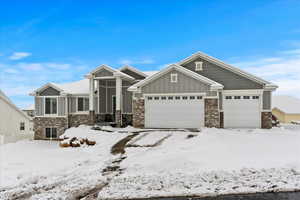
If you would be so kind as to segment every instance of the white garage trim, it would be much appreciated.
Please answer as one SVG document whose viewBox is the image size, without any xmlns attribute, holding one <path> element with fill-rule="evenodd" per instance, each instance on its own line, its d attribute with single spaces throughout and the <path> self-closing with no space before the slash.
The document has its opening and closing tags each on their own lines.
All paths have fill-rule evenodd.
<svg viewBox="0 0 300 200">
<path fill-rule="evenodd" d="M 145 128 L 200 128 L 204 126 L 204 93 L 174 93 L 172 94 L 144 94 L 145 102 Z"/>
</svg>

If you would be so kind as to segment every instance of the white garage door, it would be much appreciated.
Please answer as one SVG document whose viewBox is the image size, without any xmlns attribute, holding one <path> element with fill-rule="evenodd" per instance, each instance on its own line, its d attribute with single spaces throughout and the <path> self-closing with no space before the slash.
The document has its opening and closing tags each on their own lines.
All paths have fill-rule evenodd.
<svg viewBox="0 0 300 200">
<path fill-rule="evenodd" d="M 260 102 L 260 96 L 258 95 L 224 95 L 223 107 L 224 113 L 224 127 L 227 128 L 260 128 L 261 126 Z"/>
<path fill-rule="evenodd" d="M 199 95 L 169 95 L 164 96 L 145 96 L 145 127 L 148 128 L 199 128 L 204 126 L 204 106 L 203 97 Z"/>
</svg>

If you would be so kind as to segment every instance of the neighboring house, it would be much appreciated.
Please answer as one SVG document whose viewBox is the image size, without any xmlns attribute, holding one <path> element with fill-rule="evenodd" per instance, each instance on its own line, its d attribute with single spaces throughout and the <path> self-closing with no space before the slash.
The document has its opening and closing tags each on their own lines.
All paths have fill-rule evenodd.
<svg viewBox="0 0 300 200">
<path fill-rule="evenodd" d="M 14 142 L 22 139 L 33 138 L 33 124 L 32 119 L 14 105 L 10 99 L 0 90 L 0 112 L 1 110 L 0 119 L 0 144 L 12 142 Z"/>
<path fill-rule="evenodd" d="M 91 124 L 110 121 L 119 126 L 131 124 L 135 127 L 150 128 L 199 128 L 203 127 L 234 128 L 272 128 L 271 101 L 272 93 L 278 86 L 227 64 L 203 53 L 199 52 L 183 60 L 149 76 L 144 72 L 129 66 L 125 66 L 118 70 L 105 65 L 101 65 L 86 75 L 84 80 L 67 84 L 59 84 L 49 83 L 38 89 L 31 94 L 35 97 L 35 139 L 55 138 L 62 134 L 66 128 L 83 124 Z"/>
<path fill-rule="evenodd" d="M 273 115 L 275 115 L 280 122 L 285 123 L 289 123 L 293 121 L 300 121 L 300 99 L 294 97 L 288 96 L 274 96 L 272 100 L 273 109 L 272 110 Z"/>
<path fill-rule="evenodd" d="M 34 105 L 33 104 L 29 106 L 21 110 L 24 112 L 30 117 L 34 117 Z"/>
</svg>

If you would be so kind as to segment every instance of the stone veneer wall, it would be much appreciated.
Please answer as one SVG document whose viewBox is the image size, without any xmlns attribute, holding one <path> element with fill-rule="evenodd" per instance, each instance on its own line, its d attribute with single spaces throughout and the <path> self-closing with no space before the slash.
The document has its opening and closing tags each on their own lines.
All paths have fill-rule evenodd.
<svg viewBox="0 0 300 200">
<path fill-rule="evenodd" d="M 69 127 L 78 127 L 80 125 L 89 125 L 90 123 L 90 115 L 88 114 L 70 114 L 69 117 Z"/>
<path fill-rule="evenodd" d="M 137 128 L 144 128 L 145 124 L 145 106 L 144 99 L 134 99 L 133 102 L 133 114 L 132 118 L 133 126 Z"/>
<path fill-rule="evenodd" d="M 272 127 L 272 113 L 270 112 L 262 112 L 261 115 L 261 128 L 266 129 L 271 129 Z"/>
<path fill-rule="evenodd" d="M 218 105 L 218 99 L 214 99 L 208 98 L 206 99 L 204 99 L 205 107 L 205 127 L 214 127 L 219 128 L 220 126 L 220 115 Z"/>
<path fill-rule="evenodd" d="M 67 122 L 67 118 L 65 117 L 35 117 L 33 121 L 34 121 L 34 139 L 48 139 L 45 135 L 45 128 L 57 128 L 57 135 L 58 137 L 64 133 L 64 132 L 68 127 Z"/>
</svg>

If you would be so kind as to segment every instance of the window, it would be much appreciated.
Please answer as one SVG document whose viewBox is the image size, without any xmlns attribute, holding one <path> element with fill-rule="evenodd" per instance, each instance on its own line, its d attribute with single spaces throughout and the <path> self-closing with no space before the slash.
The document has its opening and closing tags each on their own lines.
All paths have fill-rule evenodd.
<svg viewBox="0 0 300 200">
<path fill-rule="evenodd" d="M 173 98 L 174 97 L 170 96 L 169 95 L 168 100 L 173 100 Z"/>
<path fill-rule="evenodd" d="M 20 130 L 23 131 L 25 130 L 25 124 L 26 123 L 22 122 L 20 124 Z"/>
<path fill-rule="evenodd" d="M 162 96 L 161 99 L 162 100 L 166 100 L 166 96 Z"/>
<path fill-rule="evenodd" d="M 243 99 L 250 99 L 250 96 L 243 96 Z"/>
<path fill-rule="evenodd" d="M 56 138 L 57 138 L 57 128 L 45 128 L 45 132 L 46 138 L 51 138 L 49 139 Z"/>
<path fill-rule="evenodd" d="M 232 96 L 226 96 L 225 99 L 230 100 L 228 99 L 232 99 Z"/>
<path fill-rule="evenodd" d="M 154 100 L 159 100 L 159 97 L 156 96 L 155 98 L 154 96 Z"/>
<path fill-rule="evenodd" d="M 197 96 L 198 101 L 200 99 L 202 99 L 202 96 Z"/>
<path fill-rule="evenodd" d="M 241 99 L 241 96 L 234 96 L 234 99 Z"/>
<path fill-rule="evenodd" d="M 187 100 L 189 98 L 187 96 L 183 96 L 182 98 L 183 100 Z"/>
<path fill-rule="evenodd" d="M 57 98 L 51 98 L 47 97 L 49 98 L 45 98 L 45 114 L 57 114 Z"/>
<path fill-rule="evenodd" d="M 195 96 L 190 96 L 190 100 L 194 100 L 195 98 Z"/>
<path fill-rule="evenodd" d="M 180 100 L 180 96 L 176 96 L 175 98 L 176 100 Z"/>
<path fill-rule="evenodd" d="M 88 111 L 89 109 L 89 98 L 85 97 L 78 97 L 77 106 L 78 109 L 76 109 L 80 112 L 81 111 Z"/>
<path fill-rule="evenodd" d="M 171 83 L 177 83 L 178 79 L 178 74 L 171 74 Z"/>
<path fill-rule="evenodd" d="M 203 62 L 195 62 L 195 71 L 202 71 L 203 69 Z"/>
<path fill-rule="evenodd" d="M 259 96 L 253 96 L 252 99 L 259 99 Z"/>
<path fill-rule="evenodd" d="M 152 97 L 149 97 L 146 99 L 151 100 L 152 100 Z"/>
</svg>

